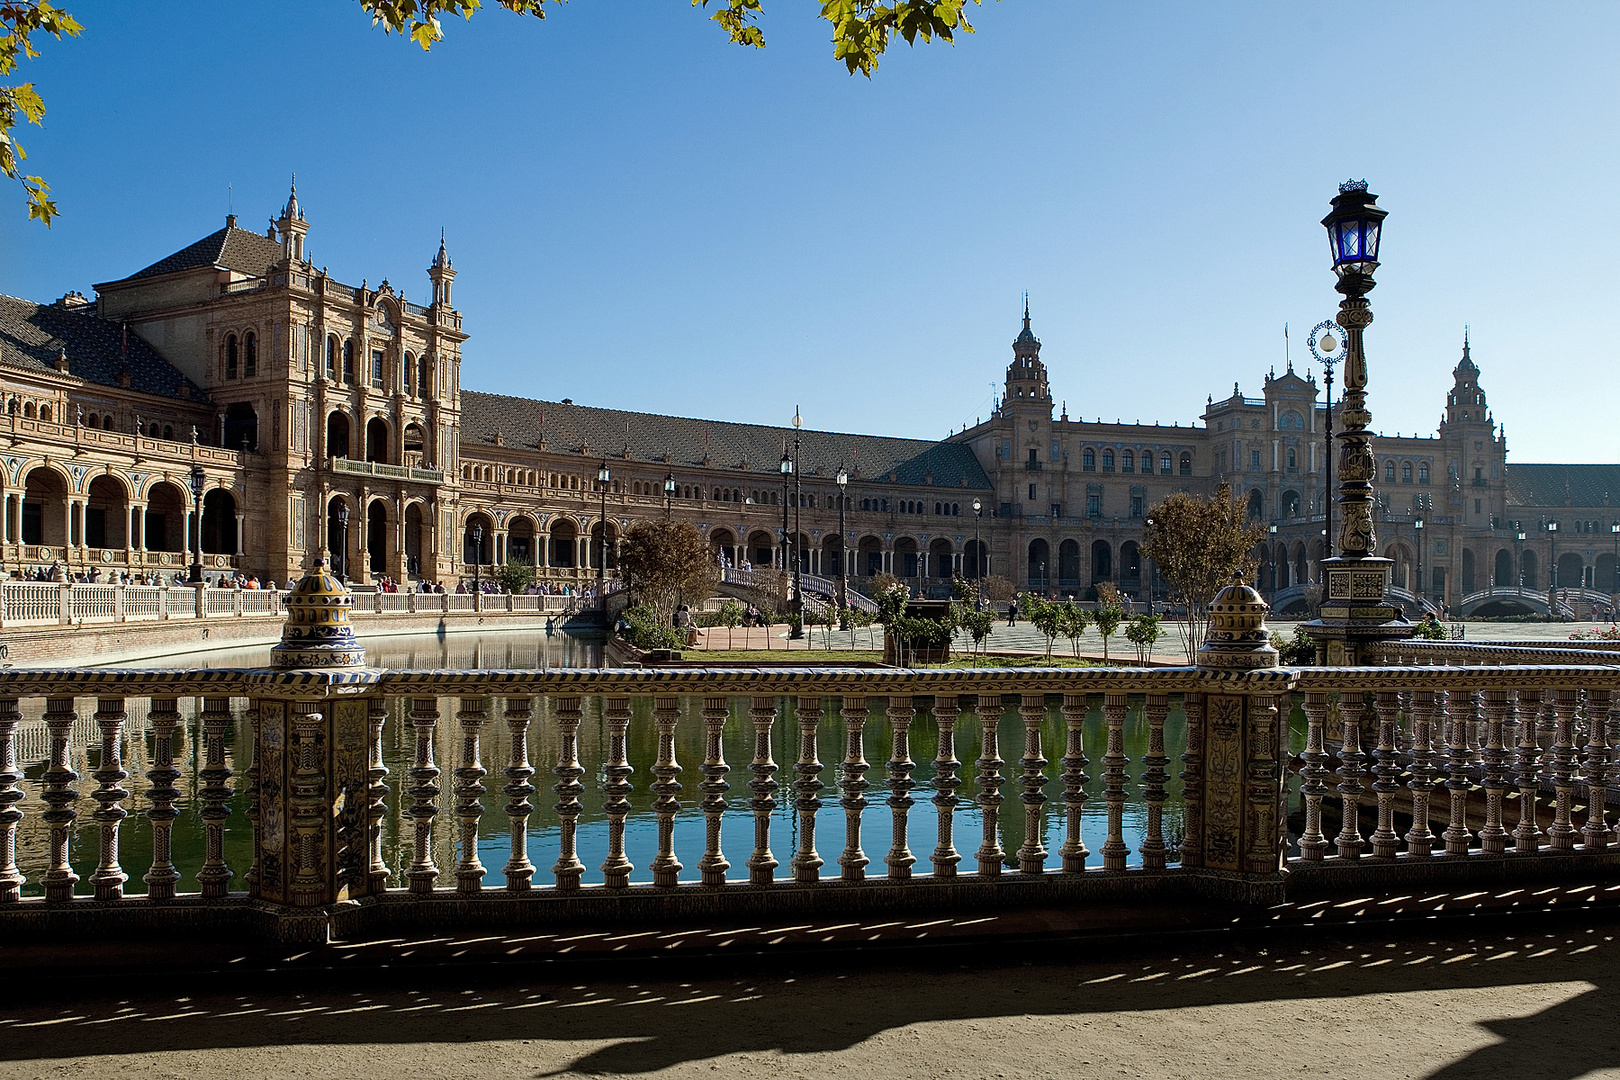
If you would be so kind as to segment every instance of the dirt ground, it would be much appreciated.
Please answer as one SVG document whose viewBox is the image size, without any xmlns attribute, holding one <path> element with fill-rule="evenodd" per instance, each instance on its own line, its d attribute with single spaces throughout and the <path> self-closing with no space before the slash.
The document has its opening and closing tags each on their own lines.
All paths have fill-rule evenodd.
<svg viewBox="0 0 1620 1080">
<path fill-rule="evenodd" d="M 13 980 L 0 1021 L 0 1074 L 6 1077 L 233 1078 L 339 1077 L 474 1078 L 603 1076 L 780 1078 L 853 1076 L 994 1078 L 1141 1077 L 1345 1080 L 1514 1076 L 1541 1080 L 1620 1075 L 1620 929 L 1607 922 L 1572 931 L 1552 932 L 1376 942 L 1349 939 L 1312 945 L 1230 946 L 1073 960 L 1030 955 L 1027 947 L 912 960 L 886 952 L 858 971 L 758 959 L 717 972 L 697 958 L 629 971 L 609 960 L 548 977 L 490 967 L 434 974 L 375 971 L 317 993 L 292 993 L 237 971 L 193 978 L 183 992 L 111 992 L 93 979 L 43 998 Z"/>
</svg>

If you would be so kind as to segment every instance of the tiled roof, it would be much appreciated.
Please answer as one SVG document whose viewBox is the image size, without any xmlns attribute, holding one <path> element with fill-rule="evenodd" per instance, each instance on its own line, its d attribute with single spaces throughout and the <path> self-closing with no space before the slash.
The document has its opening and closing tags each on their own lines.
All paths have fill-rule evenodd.
<svg viewBox="0 0 1620 1080">
<path fill-rule="evenodd" d="M 0 295 L 0 366 L 38 372 L 55 373 L 58 354 L 65 348 L 70 375 L 98 384 L 119 387 L 119 372 L 129 371 L 132 390 L 167 398 L 179 398 L 177 387 L 187 385 L 191 401 L 206 403 L 208 396 L 132 330 L 125 336 L 122 324 L 95 317 L 93 306 L 76 309 L 47 305 Z"/>
<path fill-rule="evenodd" d="M 627 439 L 631 461 L 662 463 L 667 452 L 672 467 L 701 467 L 706 455 L 713 469 L 738 469 L 777 476 L 784 435 L 791 439 L 791 429 L 649 414 L 462 391 L 462 443 L 494 448 L 497 432 L 505 446 L 534 449 L 543 432 L 548 452 L 577 452 L 588 445 L 590 460 L 622 461 Z M 886 482 L 892 472 L 900 484 L 923 485 L 930 476 L 935 487 L 987 489 L 992 485 L 966 444 L 806 430 L 801 432 L 800 469 L 804 478 L 832 479 L 841 465 L 865 482 Z"/>
<path fill-rule="evenodd" d="M 1561 507 L 1567 505 L 1574 507 L 1602 507 L 1607 502 L 1620 507 L 1620 465 L 1578 464 L 1510 464 L 1507 468 L 1507 497 L 1509 505 L 1539 507 Z"/>
<path fill-rule="evenodd" d="M 133 280 L 204 267 L 217 267 L 261 277 L 268 267 L 282 258 L 282 246 L 264 235 L 237 228 L 232 224 L 121 280 Z"/>
</svg>

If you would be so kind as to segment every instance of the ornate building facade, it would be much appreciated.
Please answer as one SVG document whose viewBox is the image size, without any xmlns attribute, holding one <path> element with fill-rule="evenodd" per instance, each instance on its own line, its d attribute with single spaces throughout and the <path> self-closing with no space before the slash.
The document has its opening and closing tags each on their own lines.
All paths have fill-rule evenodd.
<svg viewBox="0 0 1620 1080">
<path fill-rule="evenodd" d="M 1261 586 L 1288 603 L 1303 603 L 1323 555 L 1326 408 L 1315 378 L 1268 375 L 1257 398 L 1234 391 L 1188 424 L 1083 420 L 1056 406 L 1027 303 L 1000 399 L 990 418 L 941 442 L 688 419 L 478 393 L 461 387 L 462 315 L 451 303 L 455 271 L 442 241 L 428 268 L 428 304 L 413 303 L 390 283 L 342 285 L 307 257 L 308 222 L 294 192 L 264 234 L 226 227 L 140 270 L 48 304 L 0 297 L 0 390 L 6 403 L 0 466 L 5 568 L 43 564 L 173 572 L 189 563 L 197 534 L 210 573 L 236 567 L 276 581 L 298 576 L 316 556 L 332 557 L 357 583 L 467 578 L 513 559 L 530 563 L 549 581 L 590 579 L 634 520 L 669 513 L 691 518 L 728 562 L 781 566 L 790 534 L 803 571 L 822 575 L 892 573 L 934 590 L 956 575 L 1001 574 L 1019 586 L 1081 595 L 1101 580 L 1141 597 L 1154 581 L 1140 550 L 1148 509 L 1171 492 L 1229 485 L 1272 530 L 1261 557 Z M 1512 465 L 1466 343 L 1435 435 L 1378 437 L 1380 550 L 1396 561 L 1395 585 L 1451 605 L 1490 587 L 1619 589 L 1620 466 Z M 782 457 L 795 458 L 797 485 L 783 484 Z M 201 470 L 200 531 L 191 475 Z"/>
</svg>

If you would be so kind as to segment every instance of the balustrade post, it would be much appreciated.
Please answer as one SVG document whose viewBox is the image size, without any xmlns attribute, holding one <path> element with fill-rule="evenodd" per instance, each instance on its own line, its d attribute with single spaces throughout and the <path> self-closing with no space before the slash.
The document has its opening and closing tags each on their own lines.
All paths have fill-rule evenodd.
<svg viewBox="0 0 1620 1080">
<path fill-rule="evenodd" d="M 658 735 L 658 757 L 652 771 L 655 781 L 650 787 L 655 796 L 653 808 L 657 818 L 657 854 L 651 864 L 654 886 L 673 887 L 678 884 L 678 874 L 683 867 L 674 854 L 673 839 L 674 822 L 680 808 L 679 796 L 683 789 L 677 778 L 682 770 L 676 759 L 676 729 L 680 713 L 678 696 L 659 696 L 654 698 L 654 719 Z"/>
<path fill-rule="evenodd" d="M 1341 746 L 1338 754 L 1340 765 L 1337 771 L 1340 781 L 1337 787 L 1341 800 L 1341 830 L 1335 842 L 1336 853 L 1340 858 L 1357 859 L 1366 845 L 1360 832 L 1359 810 L 1362 787 L 1361 773 L 1367 756 L 1361 749 L 1362 712 L 1366 707 L 1363 693 L 1340 693 L 1339 707 Z"/>
<path fill-rule="evenodd" d="M 1538 789 L 1537 769 L 1540 750 L 1537 740 L 1537 728 L 1541 692 L 1520 690 L 1516 693 L 1518 725 L 1517 781 L 1520 795 L 1517 822 L 1513 832 L 1515 853 L 1532 854 L 1537 851 L 1542 834 L 1538 822 L 1536 804 Z"/>
<path fill-rule="evenodd" d="M 1442 835 L 1445 845 L 1444 854 L 1448 856 L 1467 856 L 1471 834 L 1467 821 L 1467 797 L 1473 785 L 1468 772 L 1472 736 L 1477 713 L 1475 691 L 1456 688 L 1446 691 L 1447 737 L 1447 777 L 1445 785 L 1450 797 L 1448 824 Z"/>
<path fill-rule="evenodd" d="M 1556 718 L 1552 751 L 1552 776 L 1555 792 L 1555 817 L 1547 832 L 1549 847 L 1559 850 L 1573 849 L 1576 832 L 1572 820 L 1572 812 L 1576 750 L 1574 740 L 1575 717 L 1580 703 L 1580 690 L 1560 689 L 1555 691 L 1552 706 Z"/>
<path fill-rule="evenodd" d="M 478 854 L 478 828 L 482 813 L 482 799 L 487 790 L 481 781 L 488 772 L 481 765 L 481 731 L 487 716 L 485 698 L 479 696 L 461 697 L 461 706 L 457 713 L 462 735 L 459 767 L 455 771 L 456 785 L 453 792 L 457 800 L 456 813 L 459 829 L 459 857 L 455 872 L 457 893 L 464 895 L 476 895 L 482 890 L 481 881 L 486 872 Z"/>
<path fill-rule="evenodd" d="M 730 712 L 728 700 L 725 696 L 712 695 L 703 697 L 702 715 L 705 731 L 705 758 L 701 768 L 704 778 L 698 788 L 705 795 L 700 805 L 705 817 L 705 852 L 699 862 L 700 880 L 703 885 L 719 887 L 726 884 L 726 873 L 730 866 L 723 853 L 721 832 L 723 816 L 727 806 L 726 793 L 730 787 L 724 778 L 730 771 L 723 754 L 723 729 Z"/>
<path fill-rule="evenodd" d="M 956 793 L 962 781 L 958 774 L 961 764 L 956 756 L 955 731 L 960 711 L 959 697 L 954 693 L 943 693 L 936 696 L 933 707 L 938 735 L 935 768 L 935 794 L 932 799 L 936 812 L 938 831 L 937 845 L 931 856 L 935 878 L 956 878 L 961 856 L 954 844 L 954 813 L 960 801 Z"/>
<path fill-rule="evenodd" d="M 1369 839 L 1374 859 L 1393 859 L 1397 856 L 1400 837 L 1394 830 L 1394 801 L 1401 788 L 1399 780 L 1402 770 L 1399 749 L 1398 719 L 1400 702 L 1398 692 L 1381 690 L 1375 695 L 1374 704 L 1378 722 L 1378 742 L 1375 752 L 1374 781 L 1372 785 L 1377 802 L 1377 826 Z"/>
<path fill-rule="evenodd" d="M 439 709 L 437 697 L 416 697 L 411 699 L 410 721 L 413 729 L 414 743 L 413 766 L 408 772 L 413 784 L 406 792 L 413 799 L 408 814 L 413 824 L 413 858 L 406 875 L 410 892 L 423 895 L 431 894 L 440 871 L 433 859 L 432 840 L 433 824 L 438 812 L 436 800 L 442 791 L 437 782 L 441 773 L 434 760 L 434 740 L 439 718 Z"/>
<path fill-rule="evenodd" d="M 70 696 L 48 698 L 44 719 L 50 739 L 50 761 L 42 777 L 42 800 L 48 808 L 40 816 L 49 828 L 49 866 L 42 880 L 47 902 L 64 902 L 73 899 L 75 885 L 79 880 L 70 862 L 70 840 L 72 826 L 78 815 L 73 808 L 79 793 L 71 786 L 80 776 L 71 768 L 72 736 L 77 717 L 74 698 Z"/>
<path fill-rule="evenodd" d="M 1141 849 L 1144 869 L 1164 869 L 1167 862 L 1167 851 L 1162 828 L 1163 806 L 1167 799 L 1168 757 L 1165 751 L 1164 726 L 1169 704 L 1168 695 L 1149 692 L 1145 697 L 1144 710 L 1149 728 L 1148 752 L 1143 759 L 1142 789 L 1146 810 L 1146 827 Z"/>
<path fill-rule="evenodd" d="M 0 698 L 0 903 L 20 901 L 24 877 L 16 864 L 16 833 L 24 814 L 16 805 L 24 796 L 19 784 L 23 776 L 18 769 L 15 745 L 15 730 L 22 717 L 16 698 Z"/>
<path fill-rule="evenodd" d="M 777 717 L 777 702 L 774 696 L 759 695 L 751 698 L 750 718 L 754 735 L 754 749 L 750 767 L 752 777 L 747 786 L 753 794 L 748 803 L 754 818 L 754 847 L 745 864 L 750 870 L 750 884 L 769 884 L 773 881 L 775 868 L 779 865 L 770 848 L 770 832 L 771 818 L 776 806 L 774 795 L 780 786 L 773 777 L 779 768 L 773 758 L 771 740 L 772 729 Z"/>
<path fill-rule="evenodd" d="M 147 794 L 150 804 L 147 815 L 152 831 L 152 851 L 151 866 L 143 878 L 148 886 L 148 898 L 152 900 L 174 899 L 180 875 L 172 861 L 172 826 L 179 813 L 174 804 L 182 794 L 173 784 L 181 775 L 174 762 L 174 733 L 181 720 L 175 696 L 156 696 L 151 699 L 149 717 L 153 738 L 152 766 L 146 774 L 150 784 Z"/>
<path fill-rule="evenodd" d="M 575 694 L 557 698 L 557 724 L 559 732 L 558 763 L 552 771 L 559 781 L 552 787 L 559 799 L 554 808 L 559 818 L 559 855 L 553 870 L 558 891 L 569 892 L 578 890 L 585 867 L 577 855 L 577 820 L 583 809 L 578 799 L 585 789 L 579 780 L 585 774 L 578 757 L 578 733 L 582 721 L 581 698 Z"/>
<path fill-rule="evenodd" d="M 1589 688 L 1586 692 L 1587 741 L 1584 766 L 1584 780 L 1587 791 L 1587 819 L 1582 831 L 1582 850 L 1591 853 L 1604 852 L 1609 846 L 1615 835 L 1606 820 L 1606 779 L 1611 750 L 1607 737 L 1607 727 L 1612 698 L 1612 690 Z"/>
<path fill-rule="evenodd" d="M 123 897 L 123 884 L 129 879 L 119 864 L 119 834 L 121 822 L 128 815 L 121 805 L 130 793 L 120 785 L 129 775 L 122 767 L 121 742 L 126 716 L 123 697 L 100 697 L 95 719 L 99 732 L 99 762 L 92 775 L 99 785 L 91 796 L 99 805 L 92 815 L 99 828 L 99 865 L 90 878 L 96 900 L 117 900 Z"/>
<path fill-rule="evenodd" d="M 633 715 L 628 697 L 614 696 L 604 699 L 603 714 L 609 737 L 606 751 L 607 759 L 602 766 L 604 811 L 608 824 L 608 848 L 602 867 L 605 887 L 615 889 L 627 887 L 633 867 L 625 852 L 625 819 L 631 809 L 628 797 L 633 789 L 629 779 L 633 771 L 627 760 L 627 730 Z"/>
<path fill-rule="evenodd" d="M 1412 823 L 1406 836 L 1408 854 L 1413 857 L 1429 856 L 1432 852 L 1435 838 L 1430 827 L 1431 794 L 1436 785 L 1434 781 L 1437 771 L 1434 744 L 1434 718 L 1436 714 L 1436 697 L 1434 692 L 1419 690 L 1411 693 L 1411 713 L 1412 741 L 1410 779 L 1407 785 L 1412 797 Z"/>
<path fill-rule="evenodd" d="M 1103 711 L 1107 729 L 1106 749 L 1102 759 L 1104 766 L 1104 796 L 1107 813 L 1107 834 L 1101 849 L 1104 870 L 1125 870 L 1130 850 L 1123 840 L 1123 812 L 1126 799 L 1128 778 L 1126 770 L 1129 760 L 1124 753 L 1123 729 L 1127 713 L 1128 699 L 1125 693 L 1105 693 Z"/>
<path fill-rule="evenodd" d="M 536 773 L 529 761 L 528 732 L 533 716 L 532 697 L 510 697 L 505 699 L 504 714 L 510 737 L 510 751 L 509 762 L 504 771 L 507 782 L 502 791 L 508 798 L 505 810 L 509 820 L 510 855 L 503 872 L 508 893 L 530 892 L 535 868 L 527 854 L 527 824 L 533 808 L 528 798 L 537 790 L 529 780 Z"/>
<path fill-rule="evenodd" d="M 998 841 L 999 809 L 1003 799 L 1000 789 L 1004 781 L 1000 771 L 1004 763 L 999 754 L 998 728 L 1003 707 L 1001 695 L 980 693 L 977 699 L 977 712 L 981 729 L 981 754 L 976 762 L 978 791 L 977 802 L 980 808 L 983 828 L 981 845 L 975 854 L 980 877 L 1000 877 L 1005 855 Z"/>
<path fill-rule="evenodd" d="M 887 766 L 889 794 L 887 801 L 892 813 L 892 844 L 885 860 L 890 880 L 910 879 L 916 859 L 909 847 L 908 828 L 910 807 L 915 803 L 910 794 L 915 785 L 911 777 L 916 764 L 910 759 L 909 730 L 914 714 L 914 697 L 907 695 L 890 695 L 887 701 L 886 714 L 891 728 L 891 753 Z"/>
<path fill-rule="evenodd" d="M 1183 705 L 1186 750 L 1181 756 L 1183 767 L 1180 776 L 1183 782 L 1184 832 L 1180 854 L 1182 868 L 1203 866 L 1204 799 L 1205 783 L 1204 768 L 1204 694 L 1190 693 L 1184 696 Z M 1076 809 L 1071 818 L 1075 828 L 1079 828 L 1079 815 Z M 1087 779 L 1083 772 L 1078 779 L 1082 785 Z"/>
<path fill-rule="evenodd" d="M 1483 787 L 1486 799 L 1485 820 L 1479 832 L 1482 854 L 1499 855 L 1504 853 L 1508 834 L 1503 825 L 1503 803 L 1508 786 L 1505 773 L 1507 756 L 1504 731 L 1510 707 L 1508 691 L 1488 690 L 1481 694 L 1485 716 L 1485 737 L 1481 752 L 1483 771 Z"/>
<path fill-rule="evenodd" d="M 1026 874 L 1040 874 L 1044 872 L 1047 849 L 1044 842 L 1043 808 L 1047 798 L 1044 790 L 1046 783 L 1044 770 L 1048 763 L 1043 754 L 1040 728 L 1045 715 L 1045 697 L 1043 693 L 1020 695 L 1019 711 L 1025 730 L 1024 754 L 1019 763 L 1022 770 L 1021 784 L 1023 789 L 1020 797 L 1025 809 L 1025 838 L 1017 853 L 1020 872 Z"/>
<path fill-rule="evenodd" d="M 1328 774 L 1326 766 L 1329 756 L 1325 750 L 1325 728 L 1330 696 L 1326 691 L 1306 691 L 1303 708 L 1307 719 L 1307 735 L 1305 748 L 1300 755 L 1303 763 L 1300 769 L 1301 783 L 1300 789 L 1304 808 L 1304 827 L 1298 843 L 1303 860 L 1320 861 L 1325 857 L 1327 842 L 1322 830 L 1321 803 L 1328 789 L 1325 779 Z"/>
<path fill-rule="evenodd" d="M 387 812 L 385 801 L 391 789 L 385 781 L 389 771 L 384 763 L 382 737 L 387 715 L 387 701 L 380 695 L 367 698 L 367 761 L 365 803 L 367 864 L 364 883 L 356 881 L 350 890 L 355 894 L 380 895 L 386 891 L 389 872 L 383 857 L 382 824 Z"/>
<path fill-rule="evenodd" d="M 244 771 L 246 808 L 245 815 L 249 829 L 251 845 L 250 864 L 244 881 L 250 896 L 257 896 L 259 875 L 261 868 L 263 831 L 262 820 L 262 798 L 260 754 L 261 728 L 259 700 L 250 697 L 245 715 L 248 724 L 249 744 L 246 751 L 249 756 L 248 768 Z"/>
<path fill-rule="evenodd" d="M 864 756 L 864 725 L 867 715 L 867 704 L 864 696 L 845 696 L 842 700 L 841 716 L 846 728 L 845 752 L 840 777 L 841 804 L 846 816 L 845 847 L 838 860 L 844 880 L 863 880 L 869 860 L 861 846 L 861 817 L 867 804 L 864 794 L 869 785 L 865 778 L 869 765 Z"/>
<path fill-rule="evenodd" d="M 198 774 L 202 784 L 200 794 L 205 836 L 205 858 L 197 877 L 202 897 L 219 898 L 227 895 L 232 872 L 226 864 L 223 850 L 225 822 L 231 812 L 227 804 L 231 793 L 227 783 L 233 772 L 225 765 L 224 746 L 225 731 L 231 718 L 229 697 L 205 697 L 200 723 L 202 729 L 204 766 Z"/>
</svg>

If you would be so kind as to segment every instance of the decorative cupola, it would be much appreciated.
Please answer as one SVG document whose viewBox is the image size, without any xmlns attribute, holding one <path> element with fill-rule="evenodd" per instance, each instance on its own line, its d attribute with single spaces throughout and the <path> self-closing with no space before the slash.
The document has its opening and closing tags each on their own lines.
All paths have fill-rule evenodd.
<svg viewBox="0 0 1620 1080">
<path fill-rule="evenodd" d="M 447 252 L 444 232 L 441 228 L 441 245 L 428 271 L 433 287 L 432 307 L 449 309 L 451 305 L 451 290 L 453 281 L 456 275 Z"/>
<path fill-rule="evenodd" d="M 308 260 L 305 251 L 305 240 L 308 230 L 308 226 L 296 196 L 296 176 L 294 173 L 289 197 L 280 217 L 275 223 L 279 232 L 284 260 L 303 262 Z"/>
<path fill-rule="evenodd" d="M 1466 327 L 1461 361 L 1453 370 L 1454 386 L 1448 394 L 1444 426 L 1453 423 L 1477 423 L 1489 421 L 1486 397 L 1479 384 L 1480 370 L 1471 359 L 1469 333 Z"/>
<path fill-rule="evenodd" d="M 1043 403 L 1050 409 L 1051 402 L 1046 369 L 1040 359 L 1041 343 L 1032 331 L 1028 296 L 1026 292 L 1022 329 L 1013 342 L 1014 360 L 1007 370 L 1004 405 L 1028 401 Z"/>
</svg>

